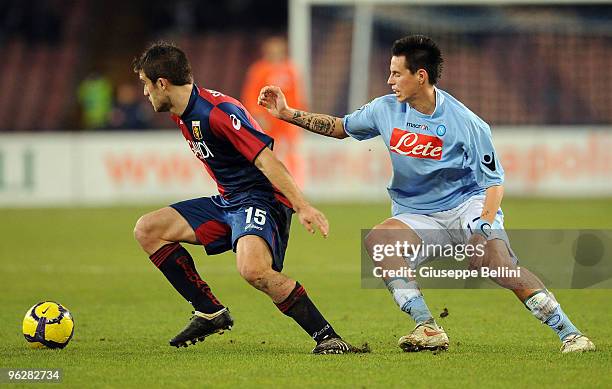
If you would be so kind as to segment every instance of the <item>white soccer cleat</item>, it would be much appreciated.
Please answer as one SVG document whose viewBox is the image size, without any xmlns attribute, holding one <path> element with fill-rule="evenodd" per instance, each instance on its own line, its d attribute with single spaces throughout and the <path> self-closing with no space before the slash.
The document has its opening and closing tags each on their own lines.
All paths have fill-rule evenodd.
<svg viewBox="0 0 612 389">
<path fill-rule="evenodd" d="M 443 328 L 439 326 L 432 320 L 417 325 L 411 333 L 400 338 L 398 342 L 399 347 L 406 352 L 417 352 L 423 350 L 447 350 L 449 345 L 449 339 Z"/>
<path fill-rule="evenodd" d="M 561 347 L 561 351 L 563 354 L 567 353 L 578 352 L 582 352 L 595 351 L 596 348 L 593 342 L 587 337 L 583 335 L 579 334 L 571 334 L 564 339 Z"/>
</svg>

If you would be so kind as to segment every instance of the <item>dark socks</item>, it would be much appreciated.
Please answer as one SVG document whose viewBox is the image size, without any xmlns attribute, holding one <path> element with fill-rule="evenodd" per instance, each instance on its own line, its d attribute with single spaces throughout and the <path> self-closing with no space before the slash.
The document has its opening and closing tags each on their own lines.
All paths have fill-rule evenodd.
<svg viewBox="0 0 612 389">
<path fill-rule="evenodd" d="M 178 243 L 170 243 L 162 247 L 150 256 L 151 261 L 155 264 L 178 292 L 198 311 L 209 314 L 214 313 L 224 308 L 224 307 L 213 294 L 207 283 L 201 279 L 196 269 L 192 258 L 188 251 Z"/>
<path fill-rule="evenodd" d="M 283 302 L 276 304 L 279 310 L 286 315 L 292 318 L 318 343 L 327 338 L 339 337 L 331 326 L 318 310 L 308 296 L 304 288 L 297 281 L 295 287 Z"/>
</svg>

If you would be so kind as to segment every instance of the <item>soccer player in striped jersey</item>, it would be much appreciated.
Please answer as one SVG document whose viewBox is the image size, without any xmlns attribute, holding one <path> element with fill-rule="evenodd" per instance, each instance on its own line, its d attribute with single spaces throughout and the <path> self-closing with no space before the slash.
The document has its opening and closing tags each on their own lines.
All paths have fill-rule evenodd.
<svg viewBox="0 0 612 389">
<path fill-rule="evenodd" d="M 209 256 L 231 250 L 236 252 L 237 266 L 241 276 L 254 287 L 268 295 L 281 312 L 295 320 L 316 342 L 314 354 L 338 354 L 360 351 L 343 340 L 315 306 L 300 283 L 282 274 L 292 214 L 296 213 L 301 224 L 312 234 L 317 228 L 325 238 L 330 230 L 326 217 L 306 201 L 288 172 L 272 153 L 273 139 L 266 135 L 240 102 L 219 92 L 202 88 L 195 84 L 187 57 L 177 46 L 163 42 L 152 44 L 140 57 L 134 60 L 134 69 L 143 84 L 143 90 L 156 112 L 169 112 L 193 153 L 217 184 L 219 195 L 182 201 L 142 216 L 135 225 L 135 237 L 155 265 L 175 288 L 195 309 L 194 315 L 186 328 L 170 341 L 171 345 L 178 347 L 202 341 L 205 337 L 231 328 L 234 323 L 229 311 L 212 292 L 207 282 L 201 278 L 189 253 L 180 243 L 202 245 Z"/>
</svg>

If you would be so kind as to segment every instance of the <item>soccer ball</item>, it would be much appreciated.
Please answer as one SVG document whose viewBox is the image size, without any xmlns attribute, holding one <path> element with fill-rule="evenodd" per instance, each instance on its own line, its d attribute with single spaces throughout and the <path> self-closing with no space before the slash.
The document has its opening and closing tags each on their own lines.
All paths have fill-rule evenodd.
<svg viewBox="0 0 612 389">
<path fill-rule="evenodd" d="M 23 333 L 25 338 L 32 348 L 64 348 L 73 336 L 74 328 L 74 321 L 69 311 L 59 303 L 48 301 L 37 303 L 26 312 L 23 322 Z"/>
</svg>

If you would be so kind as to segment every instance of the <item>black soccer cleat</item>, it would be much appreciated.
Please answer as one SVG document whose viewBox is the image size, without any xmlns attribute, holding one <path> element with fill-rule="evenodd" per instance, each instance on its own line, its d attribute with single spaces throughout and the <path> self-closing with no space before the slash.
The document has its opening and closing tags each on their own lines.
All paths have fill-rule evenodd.
<svg viewBox="0 0 612 389">
<path fill-rule="evenodd" d="M 233 320 L 229 313 L 229 309 L 225 308 L 214 314 L 205 314 L 195 311 L 190 322 L 180 333 L 170 340 L 169 344 L 178 348 L 181 347 L 186 347 L 190 344 L 194 344 L 200 341 L 204 341 L 206 337 L 216 333 L 222 334 L 226 330 L 231 330 L 233 324 Z"/>
<path fill-rule="evenodd" d="M 342 339 L 338 337 L 324 339 L 318 343 L 312 351 L 313 354 L 321 355 L 328 354 L 336 354 L 359 353 L 369 353 L 370 349 L 366 342 L 361 348 L 355 347 L 351 345 Z"/>
</svg>

